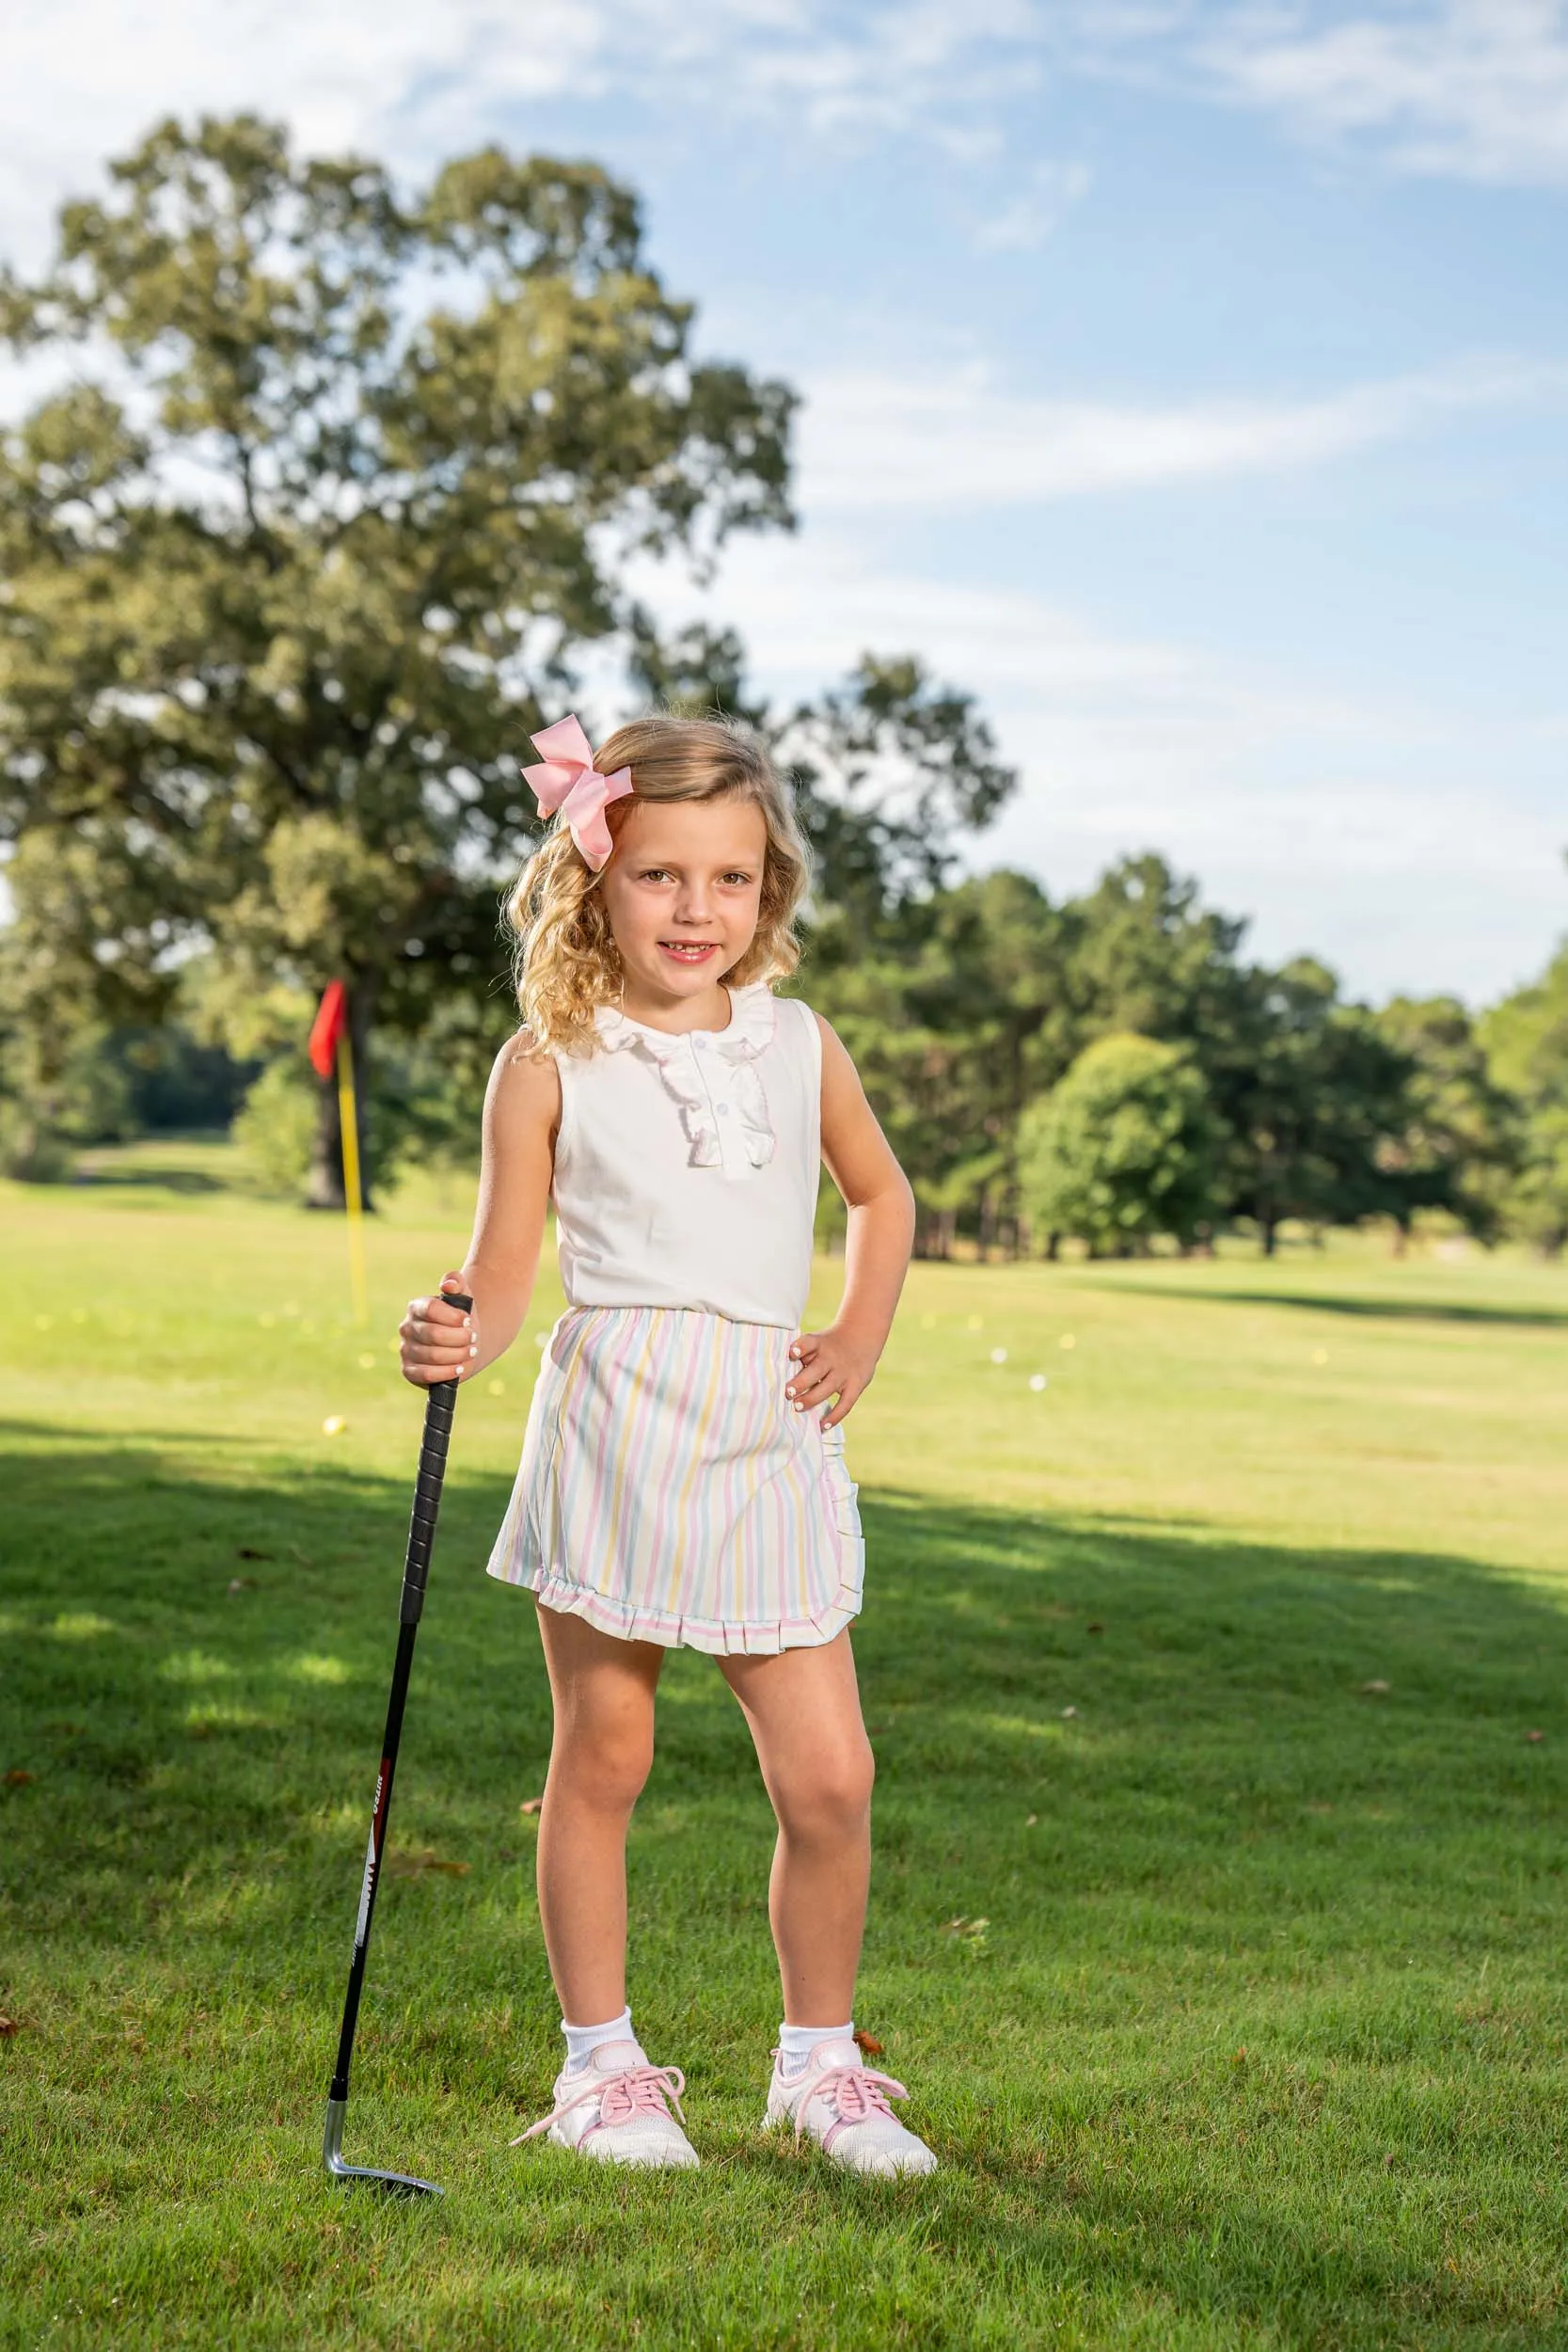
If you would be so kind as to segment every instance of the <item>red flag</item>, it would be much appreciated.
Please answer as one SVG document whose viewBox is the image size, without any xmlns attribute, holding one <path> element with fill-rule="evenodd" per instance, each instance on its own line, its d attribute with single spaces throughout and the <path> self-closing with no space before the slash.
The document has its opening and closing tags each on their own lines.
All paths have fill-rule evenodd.
<svg viewBox="0 0 1568 2352">
<path fill-rule="evenodd" d="M 345 985 L 336 979 L 329 983 L 324 993 L 309 1034 L 309 1052 L 312 1065 L 323 1081 L 329 1079 L 333 1073 L 338 1043 L 347 1025 Z"/>
</svg>

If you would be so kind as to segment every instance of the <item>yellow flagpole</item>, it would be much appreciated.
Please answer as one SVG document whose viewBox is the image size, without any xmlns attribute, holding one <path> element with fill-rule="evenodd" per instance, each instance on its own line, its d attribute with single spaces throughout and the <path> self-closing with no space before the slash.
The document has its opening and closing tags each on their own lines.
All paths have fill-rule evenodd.
<svg viewBox="0 0 1568 2352">
<path fill-rule="evenodd" d="M 363 1207 L 359 1160 L 356 1104 L 351 1043 L 346 1021 L 337 1042 L 337 1070 L 343 1174 L 349 1241 L 352 1292 L 355 1320 L 363 1327 L 369 1320 L 363 1237 Z"/>
</svg>

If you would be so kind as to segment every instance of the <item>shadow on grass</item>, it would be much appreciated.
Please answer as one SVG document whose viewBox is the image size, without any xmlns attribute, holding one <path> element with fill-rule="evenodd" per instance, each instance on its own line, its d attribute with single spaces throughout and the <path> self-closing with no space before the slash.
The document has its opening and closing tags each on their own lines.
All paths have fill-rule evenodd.
<svg viewBox="0 0 1568 2352">
<path fill-rule="evenodd" d="M 1568 1617 L 1547 1593 L 1443 1554 L 1274 1548 L 1125 1520 L 1064 1519 L 863 1491 L 871 1575 L 856 1652 L 879 1763 L 879 1874 L 865 1978 L 874 2017 L 892 2010 L 935 2066 L 960 2016 L 986 2056 L 942 2123 L 952 2162 L 929 2208 L 866 2207 L 863 2259 L 935 2257 L 1015 2308 L 1022 2341 L 1045 2295 L 1153 2296 L 1187 2326 L 1256 2321 L 1272 2345 L 1548 2343 L 1522 2253 L 1501 2285 L 1451 2276 L 1433 2248 L 1488 2163 L 1552 2169 L 1550 2111 L 1515 2093 L 1508 2010 L 1458 2017 L 1445 1967 L 1468 1952 L 1546 1972 L 1560 1944 Z M 301 2003 L 325 2064 L 337 2014 L 392 1643 L 408 1499 L 403 1485 L 331 1469 L 260 1484 L 186 1483 L 145 1454 L 111 1447 L 34 1454 L 8 1475 L 0 1613 L 0 1772 L 31 1775 L 0 1789 L 0 1916 L 32 1940 L 0 1991 L 24 2005 L 42 1967 L 95 1988 L 173 1972 L 207 2003 Z M 400 2093 L 467 2084 L 480 2103 L 510 2096 L 517 2035 L 486 2027 L 503 1995 L 535 2016 L 529 2064 L 545 2082 L 553 2013 L 528 1893 L 531 1827 L 515 1804 L 538 1790 L 550 1726 L 529 1603 L 483 1576 L 507 1483 L 455 1477 L 448 1489 L 409 1714 L 391 1845 L 415 1850 L 416 1881 L 388 1887 L 364 2048 Z M 680 1653 L 666 1669 L 657 1765 L 631 1841 L 640 1963 L 650 1984 L 693 1974 L 718 2059 L 776 2013 L 761 1894 L 769 1835 L 740 1724 L 711 1661 Z M 1285 2183 L 1314 2118 L 1292 2110 L 1301 2068 L 1337 2083 L 1350 2120 L 1323 2187 L 1291 2202 Z M 942 2326 L 881 2341 L 966 2344 L 960 2297 Z M 636 2280 L 635 2229 L 603 2275 Z M 988 1919 L 983 1948 L 944 1929 L 956 1917 Z M 1016 2021 L 1049 2015 L 1043 2059 Z M 1478 2049 L 1497 2074 L 1452 2090 Z M 1402 2064 L 1422 2070 L 1422 2095 L 1390 2090 Z M 575 2228 L 558 2253 L 563 2276 L 585 2258 Z M 1237 2040 L 1255 2052 L 1257 2076 L 1230 2073 Z M 1394 1976 L 1406 1952 L 1442 1986 Z M 10 2063 L 32 2064 L 27 2034 L 6 2046 Z M 644 2192 L 616 2187 L 631 2225 Z M 284 2073 L 266 2102 L 297 2102 Z"/>
<path fill-rule="evenodd" d="M 1568 1311 L 1362 1297 L 1323 1294 L 1292 1294 L 1270 1290 L 1187 1288 L 1132 1280 L 1117 1286 L 1139 1295 L 1166 1297 L 1186 1304 L 1236 1304 L 1281 1308 L 1375 1321 L 1465 1324 L 1508 1327 L 1568 1328 Z"/>
<path fill-rule="evenodd" d="M 233 1190 L 231 1182 L 204 1169 L 176 1166 L 142 1167 L 112 1165 L 79 1169 L 71 1179 L 71 1186 L 100 1189 L 155 1189 L 189 1196 Z"/>
<path fill-rule="evenodd" d="M 73 1459 L 82 1436 L 80 1424 L 58 1424 L 28 1417 L 0 1415 L 0 1472 L 6 1466 L 4 1448 L 8 1441 L 24 1449 L 41 1444 L 64 1448 L 66 1459 Z M 176 1444 L 182 1450 L 211 1447 L 234 1448 L 232 1431 L 164 1427 L 123 1426 L 116 1431 L 116 1447 L 158 1449 Z M 149 1454 L 121 1450 L 119 1475 L 135 1480 L 147 1471 Z M 30 1482 L 37 1474 L 30 1455 L 26 1474 Z M 0 1533 L 0 1559 L 5 1558 L 6 1536 Z"/>
<path fill-rule="evenodd" d="M 1227 1883 L 1236 1866 L 1237 1806 L 1412 1805 L 1420 1826 L 1408 1865 L 1418 1880 L 1445 1883 L 1443 1828 L 1525 1826 L 1549 1789 L 1561 1794 L 1568 1615 L 1548 1592 L 1455 1557 L 1392 1551 L 1287 1549 L 1120 1518 L 1077 1519 L 968 1507 L 890 1491 L 862 1494 L 871 1569 L 856 1645 L 888 1825 L 918 1835 L 923 1813 L 965 1820 L 983 1836 L 988 1807 L 1052 1802 L 1064 1837 L 1085 1807 L 1115 1822 L 1117 1886 L 1175 1884 L 1223 1851 Z M 277 1833 L 280 1776 L 295 1817 L 360 1789 L 389 1670 L 408 1504 L 402 1483 L 316 1465 L 261 1486 L 174 1477 L 150 1451 L 50 1447 L 8 1475 L 0 1583 L 2 1769 L 32 1772 L 10 1796 L 7 1864 L 17 1890 L 61 1919 L 74 1915 L 73 1877 L 103 1845 L 95 1792 L 112 1783 L 135 1835 L 127 1888 L 198 1868 L 243 1869 L 248 1837 Z M 409 1720 L 420 1773 L 453 1804 L 490 1780 L 536 1775 L 548 1745 L 548 1711 L 529 1601 L 482 1573 L 508 1496 L 504 1480 L 452 1477 L 448 1485 Z M 677 1652 L 667 1661 L 654 1794 L 726 1795 L 744 1742 L 711 1661 Z M 1354 1867 L 1354 1841 L 1336 1838 L 1335 1869 Z M 1087 1884 L 1107 1884 L 1098 1837 Z M 84 1846 L 64 1835 L 81 1805 Z"/>
</svg>

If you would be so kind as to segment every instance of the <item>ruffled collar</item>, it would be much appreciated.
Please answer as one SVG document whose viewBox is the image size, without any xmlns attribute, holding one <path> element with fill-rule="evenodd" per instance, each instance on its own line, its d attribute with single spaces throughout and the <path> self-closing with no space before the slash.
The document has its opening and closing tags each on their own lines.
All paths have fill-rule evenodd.
<svg viewBox="0 0 1568 2352">
<path fill-rule="evenodd" d="M 600 1041 L 609 1053 L 633 1048 L 657 1068 L 667 1093 L 677 1104 L 689 1145 L 689 1166 L 722 1168 L 727 1175 L 744 1175 L 771 1160 L 777 1144 L 756 1060 L 776 1033 L 777 1001 L 766 980 L 730 991 L 731 1019 L 724 1030 L 670 1033 L 626 1016 L 618 1006 L 598 1006 L 594 1015 Z M 702 1069 L 714 1056 L 728 1066 L 718 1103 Z"/>
<path fill-rule="evenodd" d="M 776 999 L 766 980 L 730 991 L 731 1019 L 724 1030 L 671 1033 L 630 1018 L 617 1006 L 600 1005 L 594 1014 L 603 1045 L 612 1051 L 638 1044 L 653 1058 L 663 1060 L 701 1040 L 705 1050 L 715 1050 L 733 1060 L 756 1056 L 770 1042 L 776 1029 Z"/>
</svg>

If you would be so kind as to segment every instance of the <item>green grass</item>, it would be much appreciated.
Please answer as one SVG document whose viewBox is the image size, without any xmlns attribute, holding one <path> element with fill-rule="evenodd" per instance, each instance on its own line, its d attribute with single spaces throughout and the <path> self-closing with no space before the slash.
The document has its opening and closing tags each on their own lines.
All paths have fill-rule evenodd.
<svg viewBox="0 0 1568 2352">
<path fill-rule="evenodd" d="M 1393 1263 L 1369 1247 L 1099 1268 L 915 1266 L 883 1369 L 847 1430 L 871 1562 L 857 1649 L 879 1766 L 877 1874 L 858 2019 L 879 2038 L 944 2166 L 930 2183 L 857 2184 L 756 2134 L 777 1995 L 764 1906 L 770 1824 L 737 1715 L 709 1661 L 676 1654 L 662 1691 L 657 1764 L 631 1836 L 633 2003 L 654 2055 L 684 2065 L 702 2171 L 640 2181 L 507 2143 L 546 2104 L 559 2042 L 531 1887 L 531 1820 L 549 1729 L 531 1604 L 482 1575 L 515 1464 L 535 1351 L 560 1303 L 551 1265 L 514 1359 L 464 1395 L 405 1740 L 391 1843 L 414 1866 L 385 1884 L 356 2063 L 348 2153 L 441 2178 L 445 2201 L 409 2209 L 330 2187 L 317 2151 L 379 1739 L 419 1408 L 386 1344 L 401 1301 L 461 1255 L 463 1188 L 396 1200 L 371 1239 L 374 1336 L 348 1327 L 340 1229 L 236 1192 L 215 1146 L 114 1154 L 98 1184 L 1 1195 L 0 1948 L 0 2345 L 794 2346 L 1528 2347 L 1568 2344 L 1565 2053 L 1568 1272 L 1504 1261 Z M 838 1269 L 821 1265 L 813 1319 L 829 1315 Z"/>
</svg>

